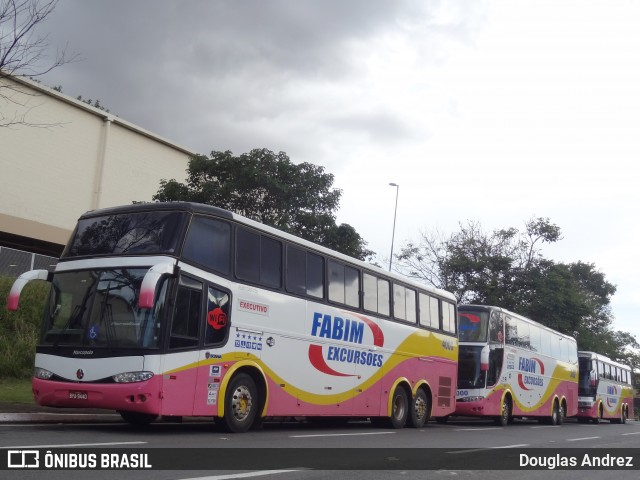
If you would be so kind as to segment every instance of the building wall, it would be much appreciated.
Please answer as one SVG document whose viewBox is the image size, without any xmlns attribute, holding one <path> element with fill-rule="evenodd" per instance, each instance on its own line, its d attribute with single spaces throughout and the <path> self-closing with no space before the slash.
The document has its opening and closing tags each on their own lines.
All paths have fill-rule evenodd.
<svg viewBox="0 0 640 480">
<path fill-rule="evenodd" d="M 135 201 L 151 201 L 152 195 L 157 192 L 161 179 L 185 180 L 189 156 L 194 153 L 154 134 L 107 113 L 33 82 L 6 78 L 0 80 L 0 245 L 19 247 L 16 243 L 21 238 L 58 245 L 65 244 L 79 216 L 88 210 L 131 203 Z M 14 125 L 6 125 L 15 120 L 19 122 Z M 29 251 L 28 241 L 24 246 Z"/>
</svg>

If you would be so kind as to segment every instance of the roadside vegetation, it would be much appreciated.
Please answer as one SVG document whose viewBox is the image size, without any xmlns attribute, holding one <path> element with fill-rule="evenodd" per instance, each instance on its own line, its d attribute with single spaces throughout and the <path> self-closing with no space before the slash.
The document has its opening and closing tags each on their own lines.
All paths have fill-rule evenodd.
<svg viewBox="0 0 640 480">
<path fill-rule="evenodd" d="M 36 281 L 28 283 L 22 293 L 20 301 L 20 309 L 16 312 L 7 311 L 6 304 L 8 294 L 15 279 L 7 277 L 0 277 L 0 381 L 0 389 L 4 392 L 6 385 L 4 380 L 13 379 L 29 379 L 32 373 L 36 346 L 45 302 L 50 286 L 46 282 Z"/>
</svg>

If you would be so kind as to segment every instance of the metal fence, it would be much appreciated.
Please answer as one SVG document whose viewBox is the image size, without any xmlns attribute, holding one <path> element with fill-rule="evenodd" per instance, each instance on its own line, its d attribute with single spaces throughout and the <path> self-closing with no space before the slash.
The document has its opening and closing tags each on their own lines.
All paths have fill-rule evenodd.
<svg viewBox="0 0 640 480">
<path fill-rule="evenodd" d="M 6 247 L 0 247 L 0 276 L 16 277 L 27 271 L 37 269 L 43 269 L 51 271 L 55 268 L 58 258 L 18 250 Z"/>
</svg>

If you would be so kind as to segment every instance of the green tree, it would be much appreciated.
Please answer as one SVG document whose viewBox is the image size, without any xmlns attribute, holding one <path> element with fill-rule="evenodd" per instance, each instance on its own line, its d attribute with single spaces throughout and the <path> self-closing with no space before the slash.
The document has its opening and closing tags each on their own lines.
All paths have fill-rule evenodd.
<svg viewBox="0 0 640 480">
<path fill-rule="evenodd" d="M 371 256 L 373 252 L 366 249 L 366 243 L 352 227 L 346 224 L 336 225 L 335 212 L 338 208 L 342 191 L 332 188 L 334 176 L 325 172 L 324 168 L 308 163 L 294 164 L 284 152 L 275 153 L 267 149 L 255 149 L 235 157 L 230 151 L 213 151 L 210 156 L 196 155 L 189 160 L 186 184 L 173 180 L 162 180 L 158 192 L 152 198 L 156 201 L 189 201 L 213 205 L 239 214 L 363 260 Z"/>
<path fill-rule="evenodd" d="M 438 234 L 423 234 L 418 242 L 408 244 L 400 250 L 397 265 L 408 275 L 422 279 L 436 286 L 454 292 L 461 303 L 473 303 L 500 306 L 527 316 L 557 330 L 575 337 L 581 350 L 592 350 L 631 365 L 638 365 L 638 357 L 628 348 L 640 348 L 632 334 L 612 330 L 613 318 L 610 301 L 616 289 L 593 264 L 581 262 L 567 264 L 554 262 L 541 255 L 541 244 L 558 242 L 561 238 L 560 228 L 545 218 L 533 218 L 526 223 L 524 231 L 513 228 L 484 232 L 478 222 L 469 222 L 448 238 Z"/>
</svg>

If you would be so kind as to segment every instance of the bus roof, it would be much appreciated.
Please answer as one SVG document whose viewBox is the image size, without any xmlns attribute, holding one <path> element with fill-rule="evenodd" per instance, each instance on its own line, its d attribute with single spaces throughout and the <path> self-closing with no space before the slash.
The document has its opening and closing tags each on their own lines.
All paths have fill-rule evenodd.
<svg viewBox="0 0 640 480">
<path fill-rule="evenodd" d="M 578 357 L 587 358 L 604 361 L 610 364 L 628 370 L 632 369 L 628 366 L 615 361 L 604 355 L 589 351 L 578 351 Z"/>
<path fill-rule="evenodd" d="M 191 202 L 181 202 L 153 202 L 111 207 L 89 211 L 81 215 L 79 219 L 83 219 L 107 215 L 142 212 L 147 211 L 183 211 L 193 214 L 209 215 L 228 219 L 300 245 L 313 249 L 328 256 L 357 265 L 362 268 L 394 279 L 400 282 L 429 291 L 457 303 L 456 298 L 451 292 L 427 285 L 405 276 L 384 270 L 379 267 L 330 249 L 275 228 L 221 208 L 209 205 Z"/>
<path fill-rule="evenodd" d="M 570 339 L 575 342 L 575 338 L 571 336 L 557 331 L 541 323 L 524 316 L 508 310 L 504 308 L 496 306 L 492 306 L 473 304 L 462 304 L 458 306 L 459 310 L 467 309 L 486 310 L 490 309 L 499 311 L 512 316 L 517 317 L 521 319 L 536 325 L 542 328 L 553 332 L 565 338 Z"/>
</svg>

